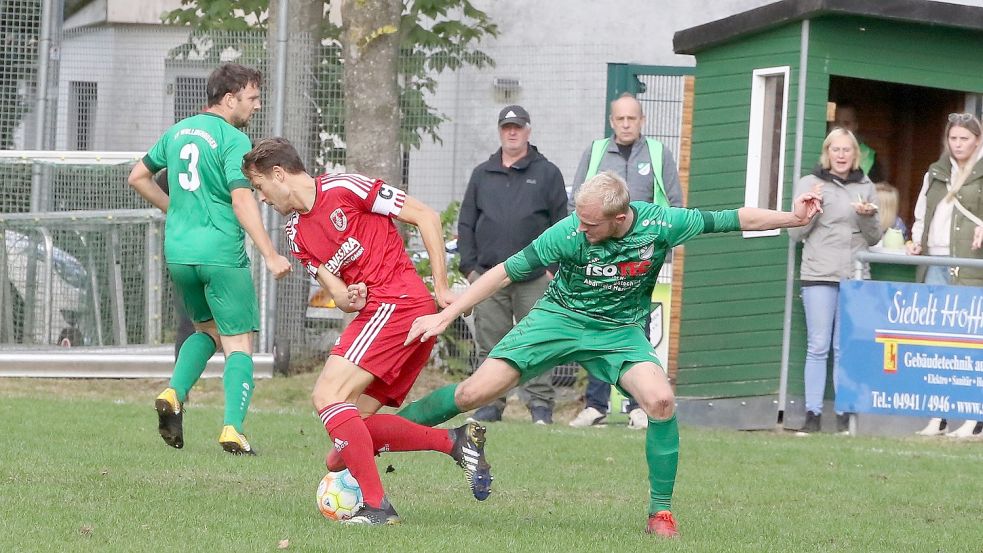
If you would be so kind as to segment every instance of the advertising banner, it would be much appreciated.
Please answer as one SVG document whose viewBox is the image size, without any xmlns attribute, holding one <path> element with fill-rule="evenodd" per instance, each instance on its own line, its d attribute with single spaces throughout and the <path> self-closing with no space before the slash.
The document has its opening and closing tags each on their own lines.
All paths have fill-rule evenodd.
<svg viewBox="0 0 983 553">
<path fill-rule="evenodd" d="M 841 365 L 835 402 L 836 411 L 983 420 L 983 288 L 850 280 L 841 283 L 839 300 Z"/>
</svg>

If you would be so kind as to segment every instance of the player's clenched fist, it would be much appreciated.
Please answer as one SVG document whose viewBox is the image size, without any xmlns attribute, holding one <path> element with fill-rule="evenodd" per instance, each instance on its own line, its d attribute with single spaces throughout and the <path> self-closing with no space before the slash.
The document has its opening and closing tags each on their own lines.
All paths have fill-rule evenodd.
<svg viewBox="0 0 983 553">
<path fill-rule="evenodd" d="M 355 311 L 360 310 L 365 307 L 367 300 L 367 286 L 363 283 L 356 283 L 348 286 L 347 290 L 350 307 Z"/>
<path fill-rule="evenodd" d="M 290 273 L 292 269 L 290 262 L 286 257 L 278 254 L 275 254 L 265 259 L 268 270 L 273 274 L 276 279 L 280 279 Z"/>
</svg>

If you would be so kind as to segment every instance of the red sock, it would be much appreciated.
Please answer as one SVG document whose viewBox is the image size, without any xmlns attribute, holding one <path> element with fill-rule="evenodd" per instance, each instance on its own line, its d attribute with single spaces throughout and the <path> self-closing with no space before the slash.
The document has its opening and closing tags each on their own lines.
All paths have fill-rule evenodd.
<svg viewBox="0 0 983 553">
<path fill-rule="evenodd" d="M 390 451 L 396 452 L 403 451 L 434 451 L 450 454 L 453 447 L 453 443 L 448 430 L 428 427 L 414 423 L 397 415 L 391 414 L 376 414 L 365 419 L 365 424 L 372 436 L 375 452 Z"/>
<path fill-rule="evenodd" d="M 375 414 L 364 420 L 365 425 L 372 437 L 373 449 L 377 454 L 383 451 L 434 451 L 450 454 L 453 446 L 448 430 L 431 428 L 414 423 L 397 415 L 389 414 Z M 345 462 L 341 455 L 335 450 L 331 450 L 326 459 L 326 465 L 329 471 L 339 471 L 345 469 Z"/>
<path fill-rule="evenodd" d="M 340 402 L 328 405 L 317 412 L 332 440 L 334 448 L 341 456 L 362 490 L 364 503 L 375 508 L 381 507 L 384 491 L 373 456 L 372 438 L 356 407 L 352 404 Z"/>
</svg>

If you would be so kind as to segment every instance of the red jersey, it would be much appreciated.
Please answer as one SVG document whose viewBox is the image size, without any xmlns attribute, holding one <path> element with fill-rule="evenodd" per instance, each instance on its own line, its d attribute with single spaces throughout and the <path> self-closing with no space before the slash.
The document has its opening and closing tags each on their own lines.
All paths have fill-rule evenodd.
<svg viewBox="0 0 983 553">
<path fill-rule="evenodd" d="M 357 174 L 339 174 L 324 174 L 315 178 L 315 203 L 308 213 L 294 213 L 285 227 L 292 254 L 315 276 L 318 267 L 322 266 L 348 284 L 366 283 L 369 301 L 386 302 L 426 299 L 432 301 L 429 291 L 417 273 L 404 248 L 404 243 L 392 218 L 400 213 L 406 198 L 405 193 L 378 180 Z"/>
</svg>

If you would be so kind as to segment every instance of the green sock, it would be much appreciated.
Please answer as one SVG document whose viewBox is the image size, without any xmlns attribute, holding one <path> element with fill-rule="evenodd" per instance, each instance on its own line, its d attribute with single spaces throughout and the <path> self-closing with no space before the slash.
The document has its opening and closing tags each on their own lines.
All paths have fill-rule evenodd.
<svg viewBox="0 0 983 553">
<path fill-rule="evenodd" d="M 652 514 L 662 510 L 670 510 L 672 496 L 677 470 L 679 446 L 679 436 L 677 420 L 674 414 L 670 419 L 658 421 L 650 419 L 646 437 L 645 453 L 649 470 L 650 492 L 650 500 L 649 513 Z"/>
<path fill-rule="evenodd" d="M 224 425 L 233 425 L 238 432 L 243 433 L 243 423 L 254 391 L 253 372 L 253 361 L 251 356 L 241 351 L 232 352 L 227 358 L 224 371 L 223 380 L 225 395 L 225 406 Z"/>
<path fill-rule="evenodd" d="M 170 387 L 175 390 L 179 401 L 184 402 L 190 390 L 200 377 L 204 370 L 208 361 L 216 351 L 216 344 L 208 334 L 201 332 L 196 332 L 187 338 L 180 348 L 170 383 Z"/>
<path fill-rule="evenodd" d="M 461 413 L 454 400 L 454 396 L 457 384 L 450 384 L 436 390 L 419 400 L 412 402 L 397 413 L 401 417 L 422 425 L 431 427 L 446 421 Z"/>
</svg>

